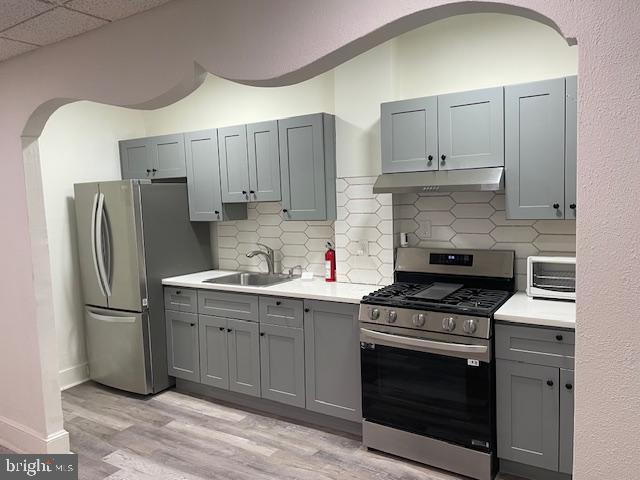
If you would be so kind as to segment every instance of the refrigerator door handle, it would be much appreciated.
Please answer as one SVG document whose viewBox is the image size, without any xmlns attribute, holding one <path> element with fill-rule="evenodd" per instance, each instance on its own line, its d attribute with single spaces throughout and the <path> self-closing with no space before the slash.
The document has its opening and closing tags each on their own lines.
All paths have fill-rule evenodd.
<svg viewBox="0 0 640 480">
<path fill-rule="evenodd" d="M 104 194 L 99 194 L 96 217 L 96 243 L 98 267 L 104 291 L 106 296 L 110 297 L 112 293 L 109 282 L 107 271 L 105 265 L 103 235 L 103 225 L 105 221 L 104 206 Z"/>
<path fill-rule="evenodd" d="M 98 262 L 97 245 L 97 220 L 96 222 L 97 211 L 99 200 L 99 196 L 102 194 L 96 193 L 94 196 L 93 206 L 91 212 L 91 249 L 93 261 L 93 265 L 100 290 L 103 296 L 106 296 L 105 288 L 104 287 L 101 274 L 100 269 Z"/>
<path fill-rule="evenodd" d="M 107 316 L 99 314 L 89 310 L 88 315 L 93 319 L 98 321 L 114 323 L 136 323 L 136 316 L 120 316 L 115 314 Z"/>
</svg>

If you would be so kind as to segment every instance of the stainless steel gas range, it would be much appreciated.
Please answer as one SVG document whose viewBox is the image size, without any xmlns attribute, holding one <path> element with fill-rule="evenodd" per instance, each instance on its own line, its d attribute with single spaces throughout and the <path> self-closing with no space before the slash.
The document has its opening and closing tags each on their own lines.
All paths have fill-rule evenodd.
<svg viewBox="0 0 640 480">
<path fill-rule="evenodd" d="M 512 294 L 515 288 L 514 251 L 400 248 L 397 253 L 394 283 L 363 298 L 359 310 L 361 350 L 363 413 L 363 442 L 366 447 L 386 452 L 482 480 L 492 479 L 495 474 L 496 429 L 495 424 L 495 368 L 493 360 L 493 314 Z"/>
</svg>

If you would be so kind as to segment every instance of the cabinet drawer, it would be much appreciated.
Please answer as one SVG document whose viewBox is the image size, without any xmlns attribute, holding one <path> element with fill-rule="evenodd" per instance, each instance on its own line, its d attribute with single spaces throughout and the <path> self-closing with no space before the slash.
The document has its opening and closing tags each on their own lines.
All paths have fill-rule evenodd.
<svg viewBox="0 0 640 480">
<path fill-rule="evenodd" d="M 498 324 L 495 328 L 495 340 L 496 358 L 518 361 L 541 365 L 545 365 L 572 369 L 574 364 L 575 338 L 575 333 L 571 331 L 543 328 Z"/>
<path fill-rule="evenodd" d="M 202 290 L 198 290 L 198 313 L 208 315 L 238 319 L 258 322 L 259 303 L 256 295 L 232 293 Z"/>
<path fill-rule="evenodd" d="M 259 321 L 267 324 L 301 328 L 303 327 L 303 300 L 298 300 L 275 297 L 260 297 L 259 302 L 259 308 L 260 312 Z"/>
<path fill-rule="evenodd" d="M 197 295 L 196 290 L 177 287 L 164 287 L 164 296 L 165 308 L 168 310 L 178 311 L 188 313 L 197 313 Z"/>
</svg>

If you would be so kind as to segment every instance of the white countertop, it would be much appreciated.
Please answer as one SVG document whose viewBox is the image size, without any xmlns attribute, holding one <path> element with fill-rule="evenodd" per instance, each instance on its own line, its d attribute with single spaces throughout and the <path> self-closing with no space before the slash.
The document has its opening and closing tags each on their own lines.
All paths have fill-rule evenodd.
<svg viewBox="0 0 640 480">
<path fill-rule="evenodd" d="M 305 281 L 297 279 L 266 287 L 230 285 L 203 283 L 206 279 L 218 277 L 238 272 L 214 270 L 200 272 L 168 278 L 162 280 L 162 285 L 176 286 L 187 288 L 207 289 L 214 290 L 277 296 L 358 304 L 364 296 L 382 287 L 380 285 L 358 284 L 335 282 L 325 282 L 323 278 L 317 277 L 310 281 Z"/>
<path fill-rule="evenodd" d="M 494 318 L 498 320 L 524 324 L 575 329 L 576 309 L 575 302 L 556 300 L 533 299 L 529 297 L 523 292 L 519 292 L 514 295 L 495 313 Z"/>
</svg>

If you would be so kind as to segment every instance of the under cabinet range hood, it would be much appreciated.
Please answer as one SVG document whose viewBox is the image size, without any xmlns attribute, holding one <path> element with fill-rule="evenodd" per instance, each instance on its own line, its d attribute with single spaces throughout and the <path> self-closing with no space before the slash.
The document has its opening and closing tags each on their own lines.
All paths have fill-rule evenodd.
<svg viewBox="0 0 640 480">
<path fill-rule="evenodd" d="M 373 187 L 373 193 L 415 193 L 440 191 L 444 192 L 467 191 L 495 191 L 504 188 L 504 167 L 499 167 L 473 169 L 429 171 L 419 172 L 408 172 L 383 174 L 378 177 Z"/>
</svg>

